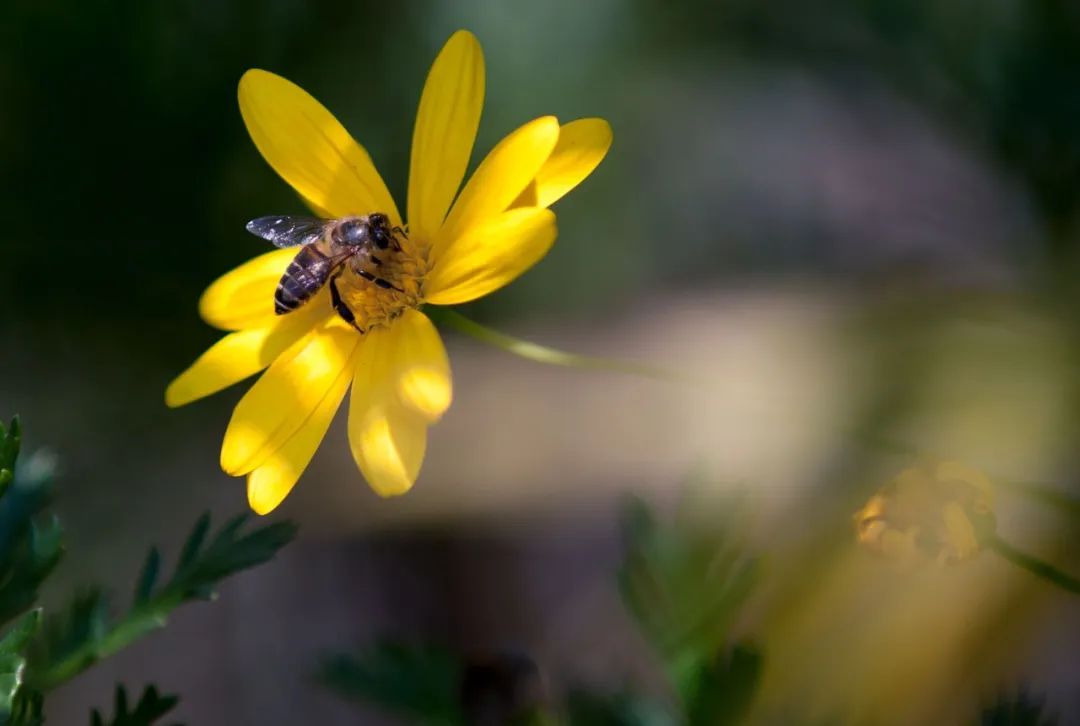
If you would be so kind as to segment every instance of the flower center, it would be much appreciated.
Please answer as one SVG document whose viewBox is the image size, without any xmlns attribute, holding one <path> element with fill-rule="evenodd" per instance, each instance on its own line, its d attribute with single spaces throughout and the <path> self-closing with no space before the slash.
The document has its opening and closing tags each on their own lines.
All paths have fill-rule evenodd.
<svg viewBox="0 0 1080 726">
<path fill-rule="evenodd" d="M 427 272 L 427 260 L 419 245 L 399 234 L 400 249 L 379 250 L 376 255 L 381 264 L 366 262 L 348 263 L 337 283 L 343 302 L 352 310 L 357 325 L 365 331 L 386 325 L 410 308 L 418 308 L 421 303 L 422 281 Z M 370 275 L 393 287 L 386 287 L 368 278 Z"/>
</svg>

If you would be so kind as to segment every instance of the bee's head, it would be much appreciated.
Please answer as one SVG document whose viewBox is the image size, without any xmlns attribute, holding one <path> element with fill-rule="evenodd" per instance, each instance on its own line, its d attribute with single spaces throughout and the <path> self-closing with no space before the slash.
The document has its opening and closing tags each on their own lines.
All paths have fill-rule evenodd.
<svg viewBox="0 0 1080 726">
<path fill-rule="evenodd" d="M 385 249 L 389 247 L 393 240 L 393 233 L 388 216 L 382 213 L 374 213 L 368 216 L 371 239 L 379 249 Z"/>
</svg>

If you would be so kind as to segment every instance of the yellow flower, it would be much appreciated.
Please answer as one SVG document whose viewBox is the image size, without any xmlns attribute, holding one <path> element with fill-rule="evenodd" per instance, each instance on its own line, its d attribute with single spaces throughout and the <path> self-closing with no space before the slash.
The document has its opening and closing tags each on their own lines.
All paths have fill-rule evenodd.
<svg viewBox="0 0 1080 726">
<path fill-rule="evenodd" d="M 947 461 L 914 467 L 904 470 L 872 497 L 855 515 L 856 534 L 860 544 L 871 550 L 900 561 L 909 562 L 928 558 L 943 563 L 954 563 L 976 556 L 995 527 L 990 483 L 982 472 L 957 462 Z"/>
<path fill-rule="evenodd" d="M 601 161 L 611 143 L 610 126 L 601 119 L 582 119 L 562 125 L 551 115 L 536 119 L 515 130 L 493 148 L 459 192 L 472 151 L 483 103 L 485 70 L 481 49 L 473 34 L 461 30 L 451 37 L 433 63 L 421 96 L 413 137 L 407 204 L 407 236 L 379 273 L 398 290 L 381 288 L 347 270 L 338 285 L 364 335 L 336 316 L 325 289 L 294 313 L 274 316 L 273 291 L 297 249 L 269 251 L 215 280 L 200 299 L 200 314 L 212 325 L 230 332 L 171 383 L 165 394 L 168 406 L 183 405 L 267 369 L 236 406 L 223 441 L 220 464 L 229 475 L 246 476 L 249 504 L 258 513 L 268 513 L 284 499 L 310 461 L 352 382 L 347 435 L 357 465 L 375 491 L 384 496 L 406 493 L 416 480 L 425 451 L 428 426 L 438 420 L 452 402 L 451 376 L 445 348 L 433 324 L 420 310 L 421 305 L 451 305 L 471 301 L 508 284 L 544 256 L 556 238 L 555 215 L 547 208 L 587 177 Z M 382 212 L 397 226 L 405 222 L 368 154 L 321 104 L 290 81 L 260 69 L 244 74 L 238 90 L 241 113 L 253 141 L 268 163 L 321 216 L 330 218 Z"/>
</svg>

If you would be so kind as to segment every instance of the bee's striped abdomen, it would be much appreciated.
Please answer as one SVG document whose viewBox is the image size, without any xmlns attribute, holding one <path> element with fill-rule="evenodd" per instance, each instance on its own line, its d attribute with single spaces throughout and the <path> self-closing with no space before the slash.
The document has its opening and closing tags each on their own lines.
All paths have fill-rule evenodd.
<svg viewBox="0 0 1080 726">
<path fill-rule="evenodd" d="M 326 282 L 331 271 L 331 261 L 313 244 L 303 247 L 290 263 L 278 284 L 274 297 L 276 315 L 281 315 L 295 310 L 318 292 Z"/>
</svg>

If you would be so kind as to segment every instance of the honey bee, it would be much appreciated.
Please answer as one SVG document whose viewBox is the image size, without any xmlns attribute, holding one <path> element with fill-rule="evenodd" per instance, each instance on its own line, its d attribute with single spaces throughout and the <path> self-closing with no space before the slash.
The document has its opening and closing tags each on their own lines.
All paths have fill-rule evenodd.
<svg viewBox="0 0 1080 726">
<path fill-rule="evenodd" d="M 248 221 L 246 230 L 280 248 L 301 247 L 281 277 L 274 295 L 275 314 L 283 315 L 298 309 L 311 298 L 325 285 L 329 284 L 333 309 L 347 322 L 360 331 L 365 332 L 357 323 L 353 312 L 343 301 L 337 287 L 337 280 L 347 268 L 363 279 L 384 289 L 402 290 L 375 273 L 383 263 L 377 254 L 385 251 L 390 254 L 401 249 L 396 235 L 405 235 L 401 227 L 391 227 L 388 216 L 379 212 L 367 215 L 328 219 L 297 216 L 265 216 Z"/>
</svg>

